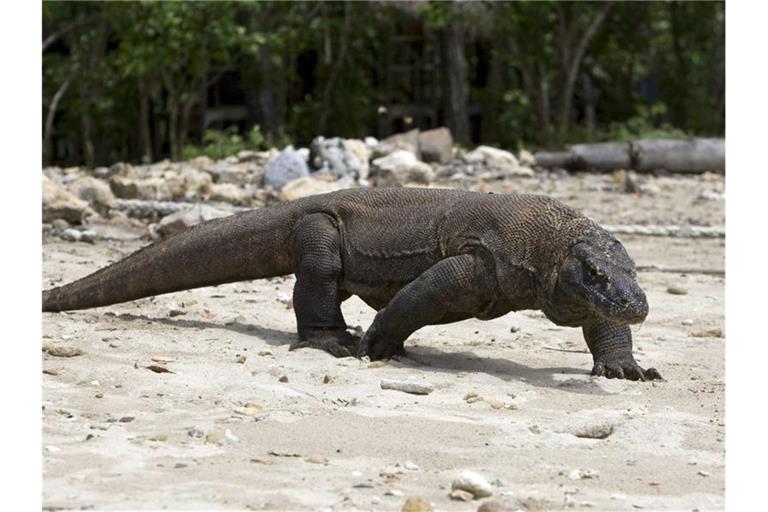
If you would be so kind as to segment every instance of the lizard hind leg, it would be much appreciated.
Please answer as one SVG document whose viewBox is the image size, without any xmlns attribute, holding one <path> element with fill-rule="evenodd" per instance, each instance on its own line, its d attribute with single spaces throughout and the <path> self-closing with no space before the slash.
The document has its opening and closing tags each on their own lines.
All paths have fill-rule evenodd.
<svg viewBox="0 0 768 512">
<path fill-rule="evenodd" d="M 322 214 L 314 214 L 306 217 L 297 223 L 294 230 L 293 250 L 296 279 L 293 295 L 294 310 L 296 315 L 299 340 L 290 345 L 290 350 L 302 348 L 314 348 L 323 350 L 337 357 L 347 357 L 356 353 L 360 338 L 347 331 L 347 327 L 340 308 L 341 301 L 346 297 L 339 289 L 338 283 L 342 270 L 340 250 L 340 236 L 337 228 L 329 216 Z"/>
</svg>

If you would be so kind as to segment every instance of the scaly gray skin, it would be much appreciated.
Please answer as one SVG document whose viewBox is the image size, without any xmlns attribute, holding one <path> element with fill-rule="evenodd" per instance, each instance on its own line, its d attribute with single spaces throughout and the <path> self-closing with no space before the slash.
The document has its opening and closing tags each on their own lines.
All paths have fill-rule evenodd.
<svg viewBox="0 0 768 512">
<path fill-rule="evenodd" d="M 358 355 L 380 360 L 404 352 L 404 340 L 419 327 L 474 318 L 488 320 L 516 310 L 540 309 L 557 325 L 581 327 L 594 360 L 593 375 L 636 380 L 662 379 L 654 368 L 643 369 L 633 360 L 630 324 L 642 322 L 648 313 L 647 301 L 636 280 L 634 264 L 619 241 L 586 217 L 553 199 L 541 196 L 485 194 L 452 190 L 406 189 L 353 189 L 309 197 L 289 203 L 206 222 L 140 250 L 122 260 L 70 284 L 43 292 L 43 312 L 91 308 L 192 288 L 296 273 L 294 300 L 299 339 L 291 348 L 314 347 L 338 356 Z M 379 312 L 361 341 L 349 334 L 339 305 L 354 294 Z"/>
</svg>

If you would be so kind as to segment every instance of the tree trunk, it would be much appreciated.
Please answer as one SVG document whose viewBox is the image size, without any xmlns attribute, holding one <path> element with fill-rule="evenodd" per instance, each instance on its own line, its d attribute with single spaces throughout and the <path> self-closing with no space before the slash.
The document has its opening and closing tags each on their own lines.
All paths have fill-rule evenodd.
<svg viewBox="0 0 768 512">
<path fill-rule="evenodd" d="M 44 164 L 48 164 L 50 161 L 52 151 L 51 140 L 54 120 L 60 102 L 71 82 L 72 74 L 69 75 L 56 92 L 49 105 L 43 132 L 43 160 Z"/>
<path fill-rule="evenodd" d="M 339 37 L 338 56 L 332 67 L 328 80 L 324 89 L 321 110 L 318 125 L 318 135 L 326 135 L 325 131 L 328 117 L 331 105 L 331 101 L 335 84 L 343 67 L 347 51 L 349 32 L 351 21 L 351 2 L 344 2 L 344 17 L 343 26 Z"/>
<path fill-rule="evenodd" d="M 456 141 L 466 146 L 470 143 L 469 121 L 467 110 L 467 66 L 464 54 L 463 39 L 463 31 L 458 21 L 452 21 L 442 34 L 445 59 L 445 80 L 447 92 L 445 96 L 445 107 L 448 124 Z"/>
<path fill-rule="evenodd" d="M 90 111 L 88 99 L 89 95 L 84 83 L 81 79 L 78 84 L 81 106 L 79 110 L 82 142 L 82 148 L 84 163 L 85 167 L 93 168 L 95 163 L 95 147 L 93 141 L 93 122 Z"/>
<path fill-rule="evenodd" d="M 589 44 L 596 34 L 612 6 L 612 2 L 605 2 L 601 10 L 596 14 L 580 39 L 575 51 L 567 53 L 571 60 L 564 66 L 567 70 L 563 92 L 561 97 L 558 130 L 558 137 L 562 138 L 567 130 L 570 128 L 572 104 L 575 86 L 584 55 Z"/>
<path fill-rule="evenodd" d="M 139 137 L 141 152 L 141 160 L 145 162 L 152 162 L 152 146 L 150 120 L 150 101 L 149 88 L 146 77 L 141 77 L 138 81 L 140 117 L 139 124 Z"/>
<path fill-rule="evenodd" d="M 169 99 L 168 104 L 168 130 L 169 144 L 170 158 L 175 161 L 179 159 L 179 143 L 178 136 L 179 132 L 178 128 L 179 124 L 179 110 L 178 101 L 175 99 Z"/>
</svg>

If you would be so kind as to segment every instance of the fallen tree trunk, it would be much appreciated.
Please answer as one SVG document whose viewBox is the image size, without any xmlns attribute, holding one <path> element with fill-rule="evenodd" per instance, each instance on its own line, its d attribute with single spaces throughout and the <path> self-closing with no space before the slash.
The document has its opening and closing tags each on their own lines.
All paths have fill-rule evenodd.
<svg viewBox="0 0 768 512">
<path fill-rule="evenodd" d="M 720 171 L 725 169 L 725 139 L 709 139 L 697 138 L 684 140 L 638 140 L 632 142 L 632 150 L 635 162 L 634 169 L 643 172 L 648 172 L 661 169 L 673 172 L 690 172 L 695 173 L 707 171 Z"/>
<path fill-rule="evenodd" d="M 725 171 L 725 139 L 713 139 L 695 138 L 682 140 L 664 139 L 643 139 L 625 143 L 610 143 L 578 144 L 567 146 L 566 151 L 544 151 L 535 153 L 536 165 L 547 168 L 562 168 L 572 171 L 588 171 L 609 172 L 620 169 L 633 170 L 641 172 L 649 172 L 660 170 L 685 173 L 699 173 L 707 171 Z"/>
<path fill-rule="evenodd" d="M 725 227 L 711 226 L 671 225 L 604 225 L 601 227 L 614 234 L 623 234 L 653 236 L 661 236 L 687 238 L 725 238 Z"/>
</svg>

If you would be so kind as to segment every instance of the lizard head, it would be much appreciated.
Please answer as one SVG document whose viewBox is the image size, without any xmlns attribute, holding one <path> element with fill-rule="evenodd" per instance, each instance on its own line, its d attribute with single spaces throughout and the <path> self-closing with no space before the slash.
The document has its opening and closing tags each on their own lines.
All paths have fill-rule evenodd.
<svg viewBox="0 0 768 512">
<path fill-rule="evenodd" d="M 620 324 L 632 324 L 642 322 L 648 314 L 648 301 L 636 278 L 635 265 L 620 242 L 604 231 L 601 236 L 590 237 L 588 241 L 579 241 L 571 247 L 561 266 L 557 278 L 556 293 L 563 294 L 570 302 L 586 308 L 599 317 Z"/>
</svg>

